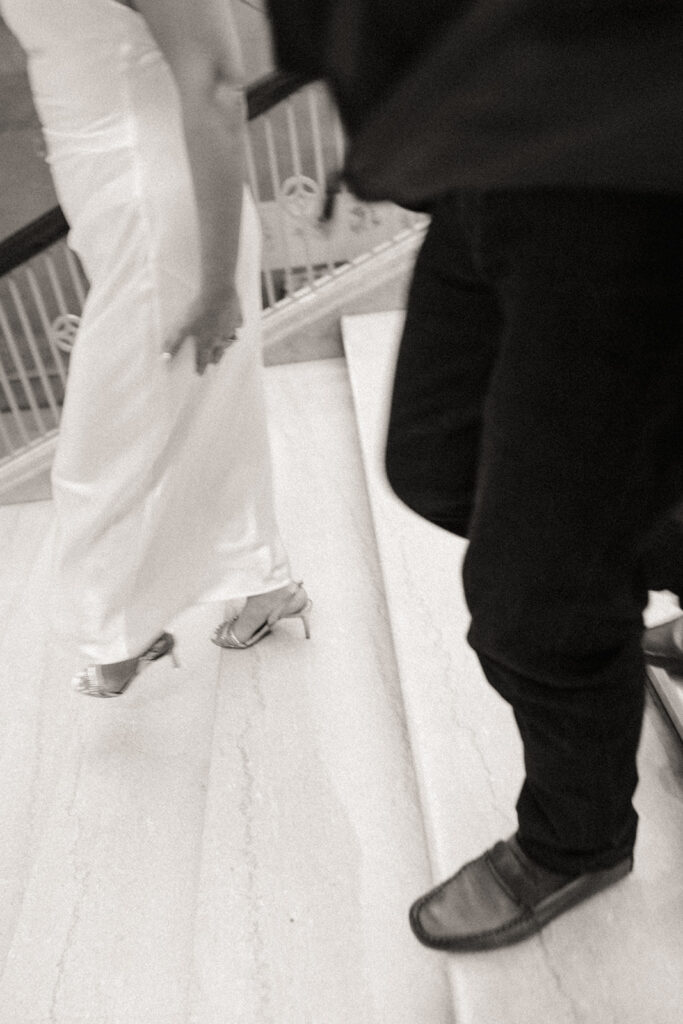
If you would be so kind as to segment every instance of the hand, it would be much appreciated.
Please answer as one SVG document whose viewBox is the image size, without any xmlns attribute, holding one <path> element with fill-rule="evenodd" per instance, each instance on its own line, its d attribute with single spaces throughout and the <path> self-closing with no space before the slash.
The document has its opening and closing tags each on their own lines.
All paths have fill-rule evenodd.
<svg viewBox="0 0 683 1024">
<path fill-rule="evenodd" d="M 170 361 L 190 338 L 194 341 L 196 372 L 201 376 L 209 365 L 218 363 L 226 349 L 237 340 L 237 329 L 242 323 L 240 303 L 235 288 L 231 288 L 220 291 L 201 293 L 190 308 L 183 324 L 167 342 L 162 356 Z"/>
</svg>

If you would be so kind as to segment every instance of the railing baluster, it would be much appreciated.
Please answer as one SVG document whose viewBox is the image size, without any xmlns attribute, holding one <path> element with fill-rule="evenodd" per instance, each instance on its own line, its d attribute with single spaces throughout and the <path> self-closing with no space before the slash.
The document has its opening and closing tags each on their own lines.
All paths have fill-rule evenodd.
<svg viewBox="0 0 683 1024">
<path fill-rule="evenodd" d="M 258 209 L 260 208 L 261 202 L 260 192 L 256 170 L 250 134 L 247 132 L 245 142 L 245 153 L 248 175 L 253 196 Z M 264 265 L 262 270 L 268 304 L 271 308 L 277 302 L 272 272 L 270 268 Z M 262 242 L 265 250 L 265 236 Z"/>
<path fill-rule="evenodd" d="M 339 168 L 343 167 L 345 160 L 346 144 L 341 123 L 334 109 L 331 115 L 331 124 L 336 156 L 336 161 Z"/>
<path fill-rule="evenodd" d="M 291 254 L 285 220 L 285 215 L 282 207 L 279 168 L 272 127 L 269 116 L 264 114 L 263 119 L 271 181 L 278 218 L 279 231 L 285 262 L 284 272 L 285 276 L 285 288 L 287 295 L 291 295 L 293 291 Z"/>
<path fill-rule="evenodd" d="M 24 364 L 7 316 L 3 307 L 0 307 L 0 324 L 13 361 L 16 372 L 22 386 L 28 404 L 32 413 L 39 433 L 46 433 L 46 426 L 35 399 L 32 386 L 26 372 Z"/>
<path fill-rule="evenodd" d="M 9 456 L 13 453 L 15 448 L 7 431 L 4 422 L 4 416 L 7 414 L 0 412 L 0 440 L 6 453 L 0 455 L 0 462 L 4 461 Z"/>
<path fill-rule="evenodd" d="M 30 437 L 24 423 L 24 419 L 20 410 L 14 394 L 14 390 L 5 370 L 4 366 L 0 359 L 0 386 L 5 399 L 16 426 L 19 435 L 24 445 L 30 444 Z M 4 310 L 0 302 L 0 324 L 4 324 L 6 321 Z M 10 442 L 9 442 L 11 450 L 17 447 Z"/>
<path fill-rule="evenodd" d="M 85 303 L 86 295 L 81 276 L 80 270 L 74 255 L 67 245 L 64 245 L 63 250 L 70 275 L 80 307 L 79 312 L 82 310 Z"/>
<path fill-rule="evenodd" d="M 59 375 L 60 381 L 64 387 L 66 383 L 66 369 L 62 355 L 55 343 L 52 327 L 35 273 L 31 267 L 27 267 L 26 274 L 43 330 L 50 348 L 55 367 Z"/>
<path fill-rule="evenodd" d="M 303 174 L 300 145 L 292 101 L 288 99 L 284 104 L 294 175 L 303 185 Z M 314 285 L 314 274 L 311 253 L 311 228 L 305 207 L 305 193 L 302 187 L 301 196 L 300 230 L 305 254 L 305 266 L 309 287 Z"/>
<path fill-rule="evenodd" d="M 66 302 L 65 298 L 52 255 L 46 255 L 44 259 L 46 267 L 58 309 L 60 315 L 64 316 L 69 314 L 70 311 Z"/>
<path fill-rule="evenodd" d="M 316 176 L 322 199 L 326 196 L 327 184 L 327 175 L 324 162 L 322 138 L 316 92 L 311 87 L 307 92 L 313 147 L 314 158 L 316 169 Z M 332 273 L 334 269 L 334 263 L 329 242 L 329 233 L 327 239 L 327 256 L 326 260 L 328 272 Z"/>
<path fill-rule="evenodd" d="M 42 358 L 34 331 L 27 313 L 24 301 L 15 282 L 10 277 L 8 285 L 19 320 L 39 379 L 42 385 L 45 398 L 54 417 L 55 425 L 59 423 L 60 416 L 56 398 Z M 35 392 L 32 385 L 30 386 L 35 400 Z"/>
</svg>

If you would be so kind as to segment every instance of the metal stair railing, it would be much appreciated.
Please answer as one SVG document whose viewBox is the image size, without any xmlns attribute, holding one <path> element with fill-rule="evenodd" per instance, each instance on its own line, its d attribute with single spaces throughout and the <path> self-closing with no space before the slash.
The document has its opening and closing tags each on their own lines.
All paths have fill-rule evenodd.
<svg viewBox="0 0 683 1024">
<path fill-rule="evenodd" d="M 277 72 L 256 81 L 246 90 L 249 127 L 246 156 L 248 179 L 260 212 L 263 231 L 262 296 L 267 314 L 299 301 L 346 265 L 422 226 L 424 218 L 388 204 L 362 204 L 342 190 L 333 226 L 324 228 L 318 222 L 328 180 L 343 164 L 344 140 L 339 120 L 323 85 Z M 68 373 L 68 360 L 89 286 L 79 262 L 66 243 L 68 225 L 60 208 L 56 206 L 0 243 L 0 490 L 4 469 L 56 435 Z"/>
</svg>

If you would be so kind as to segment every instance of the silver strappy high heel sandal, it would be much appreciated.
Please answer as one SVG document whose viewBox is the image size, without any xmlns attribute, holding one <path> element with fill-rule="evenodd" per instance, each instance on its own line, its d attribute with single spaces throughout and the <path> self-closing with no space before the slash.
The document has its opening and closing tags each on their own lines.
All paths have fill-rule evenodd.
<svg viewBox="0 0 683 1024">
<path fill-rule="evenodd" d="M 298 618 L 302 620 L 306 638 L 310 639 L 310 611 L 312 607 L 312 603 L 303 587 L 302 582 L 297 582 L 290 585 L 282 600 L 281 604 L 272 611 L 265 622 L 246 641 L 242 641 L 234 634 L 233 627 L 239 615 L 235 615 L 218 626 L 211 641 L 219 646 L 228 649 L 244 649 L 252 646 L 271 632 L 274 624 L 281 619 L 290 618 Z"/>
<path fill-rule="evenodd" d="M 146 663 L 152 662 L 170 654 L 175 668 L 179 665 L 175 652 L 175 640 L 171 633 L 163 633 L 149 648 L 135 660 L 130 674 L 119 689 L 111 689 L 104 678 L 102 670 L 103 666 L 97 665 L 88 666 L 73 677 L 71 683 L 72 687 L 75 691 L 88 696 L 102 698 L 108 698 L 121 696 Z"/>
</svg>

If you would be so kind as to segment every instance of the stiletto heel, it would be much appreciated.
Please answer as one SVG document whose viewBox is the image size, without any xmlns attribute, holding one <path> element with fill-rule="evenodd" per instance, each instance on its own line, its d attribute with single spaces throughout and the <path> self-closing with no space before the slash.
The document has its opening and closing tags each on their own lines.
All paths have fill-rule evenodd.
<svg viewBox="0 0 683 1024">
<path fill-rule="evenodd" d="M 301 581 L 297 581 L 289 587 L 280 606 L 270 613 L 266 621 L 246 640 L 242 641 L 235 635 L 233 627 L 239 616 L 237 615 L 219 625 L 216 629 L 212 638 L 212 642 L 226 649 L 244 649 L 252 646 L 271 632 L 276 622 L 288 618 L 300 618 L 303 622 L 306 639 L 310 639 L 310 614 L 312 603 L 305 591 Z M 303 604 L 298 608 L 293 609 L 287 608 L 295 597 L 303 598 Z"/>
<path fill-rule="evenodd" d="M 312 607 L 312 602 L 308 599 L 306 605 L 300 612 L 287 616 L 283 616 L 283 618 L 301 618 L 304 628 L 306 639 L 310 639 L 311 635 L 310 630 L 310 611 Z"/>
<path fill-rule="evenodd" d="M 121 696 L 146 663 L 150 663 L 170 654 L 175 667 L 180 667 L 175 652 L 175 639 L 172 634 L 162 633 L 149 648 L 135 659 L 131 673 L 117 691 L 108 687 L 104 678 L 102 669 L 107 666 L 95 665 L 88 666 L 72 678 L 72 688 L 81 694 L 93 697 L 106 698 Z"/>
</svg>

